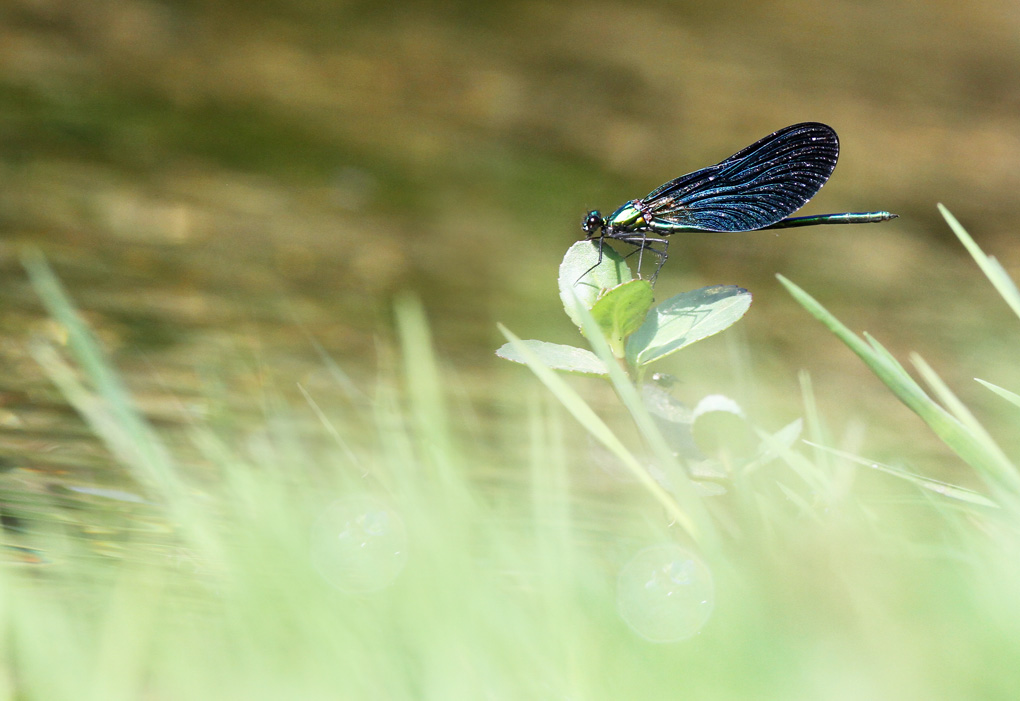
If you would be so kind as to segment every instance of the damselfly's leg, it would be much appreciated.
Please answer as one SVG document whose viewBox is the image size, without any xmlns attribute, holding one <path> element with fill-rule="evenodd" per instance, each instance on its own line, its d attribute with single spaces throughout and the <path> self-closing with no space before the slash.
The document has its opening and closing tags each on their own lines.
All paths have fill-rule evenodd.
<svg viewBox="0 0 1020 701">
<path fill-rule="evenodd" d="M 618 239 L 636 247 L 636 251 L 632 251 L 628 256 L 636 252 L 639 254 L 638 268 L 638 273 L 639 279 L 644 249 L 648 250 L 657 256 L 659 260 L 654 274 L 649 280 L 653 284 L 659 272 L 667 257 L 668 244 L 668 240 L 663 238 L 653 238 L 645 236 L 634 236 L 632 237 Z M 662 250 L 657 249 L 652 246 L 653 243 L 662 244 Z"/>
<path fill-rule="evenodd" d="M 667 253 L 668 249 L 668 240 L 662 240 L 663 246 L 661 251 L 648 246 L 649 250 L 656 254 L 658 257 L 658 263 L 655 271 L 649 280 L 650 284 L 654 286 L 654 284 L 660 271 L 668 257 Z"/>
<path fill-rule="evenodd" d="M 603 251 L 604 237 L 598 237 L 598 259 L 596 263 L 588 269 L 580 276 L 577 279 L 573 284 L 576 285 L 593 270 L 599 266 L 603 259 Z"/>
</svg>

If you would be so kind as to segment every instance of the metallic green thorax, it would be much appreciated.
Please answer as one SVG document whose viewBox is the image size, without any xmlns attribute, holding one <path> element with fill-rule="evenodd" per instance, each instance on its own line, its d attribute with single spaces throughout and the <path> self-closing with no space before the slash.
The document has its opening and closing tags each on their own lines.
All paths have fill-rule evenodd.
<svg viewBox="0 0 1020 701">
<path fill-rule="evenodd" d="M 590 239 L 597 236 L 626 241 L 634 241 L 645 240 L 646 233 L 665 235 L 676 233 L 698 231 L 697 227 L 675 223 L 653 216 L 641 200 L 631 200 L 619 208 L 603 220 L 597 211 L 590 212 L 587 219 L 592 225 L 583 227 Z M 595 227 L 595 220 L 599 222 Z"/>
<path fill-rule="evenodd" d="M 650 223 L 645 218 L 635 199 L 620 207 L 605 220 L 605 227 L 612 231 L 625 232 L 629 232 L 634 231 L 640 228 L 647 228 Z"/>
</svg>

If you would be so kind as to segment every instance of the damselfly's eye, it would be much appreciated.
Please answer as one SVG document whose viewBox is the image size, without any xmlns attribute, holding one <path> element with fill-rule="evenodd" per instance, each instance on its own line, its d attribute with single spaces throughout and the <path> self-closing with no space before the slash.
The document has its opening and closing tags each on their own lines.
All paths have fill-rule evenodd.
<svg viewBox="0 0 1020 701">
<path fill-rule="evenodd" d="M 604 226 L 604 220 L 601 214 L 598 210 L 591 210 L 582 221 L 582 230 L 587 233 L 590 234 L 596 231 Z"/>
</svg>

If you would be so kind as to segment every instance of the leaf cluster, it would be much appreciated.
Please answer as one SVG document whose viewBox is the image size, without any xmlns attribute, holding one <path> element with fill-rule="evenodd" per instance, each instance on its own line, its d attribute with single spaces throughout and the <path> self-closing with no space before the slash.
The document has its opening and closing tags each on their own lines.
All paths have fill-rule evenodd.
<svg viewBox="0 0 1020 701">
<path fill-rule="evenodd" d="M 607 342 L 613 357 L 622 362 L 630 376 L 640 381 L 650 365 L 696 342 L 720 332 L 738 321 L 751 305 L 751 295 L 747 290 L 731 285 L 716 285 L 682 293 L 655 305 L 653 289 L 649 281 L 633 276 L 623 257 L 609 247 L 600 250 L 593 241 L 578 241 L 568 250 L 561 264 L 558 278 L 560 297 L 566 313 L 583 334 L 590 337 L 579 306 L 588 312 L 600 336 Z M 589 349 L 535 340 L 524 340 L 524 344 L 547 366 L 557 370 L 588 375 L 609 376 L 607 364 Z M 513 362 L 524 362 L 514 344 L 508 343 L 497 350 L 497 355 Z"/>
</svg>

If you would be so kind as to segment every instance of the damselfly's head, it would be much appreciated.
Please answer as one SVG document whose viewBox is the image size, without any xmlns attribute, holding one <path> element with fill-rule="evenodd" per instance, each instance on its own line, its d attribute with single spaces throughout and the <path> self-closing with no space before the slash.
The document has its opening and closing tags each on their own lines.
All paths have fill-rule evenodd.
<svg viewBox="0 0 1020 701">
<path fill-rule="evenodd" d="M 582 230 L 586 233 L 586 237 L 590 239 L 596 236 L 605 226 L 605 221 L 599 210 L 590 210 L 582 221 Z"/>
</svg>

